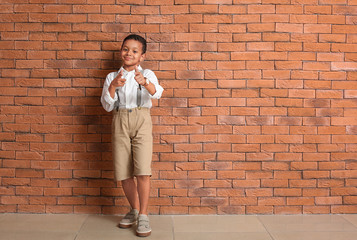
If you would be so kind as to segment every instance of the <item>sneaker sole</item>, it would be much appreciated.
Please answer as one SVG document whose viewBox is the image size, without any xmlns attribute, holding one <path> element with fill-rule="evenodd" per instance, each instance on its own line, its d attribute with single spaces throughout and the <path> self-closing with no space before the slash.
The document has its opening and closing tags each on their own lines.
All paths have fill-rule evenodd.
<svg viewBox="0 0 357 240">
<path fill-rule="evenodd" d="M 140 237 L 145 237 L 150 236 L 151 232 L 150 230 L 150 232 L 140 233 L 141 232 L 136 232 L 136 235 Z"/>
<path fill-rule="evenodd" d="M 121 228 L 130 228 L 136 223 L 127 224 L 123 224 L 119 223 L 118 227 Z"/>
</svg>

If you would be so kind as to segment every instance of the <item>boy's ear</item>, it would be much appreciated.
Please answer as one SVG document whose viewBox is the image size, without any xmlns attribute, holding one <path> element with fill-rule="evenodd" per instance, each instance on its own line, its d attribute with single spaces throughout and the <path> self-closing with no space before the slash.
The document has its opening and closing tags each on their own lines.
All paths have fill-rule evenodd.
<svg viewBox="0 0 357 240">
<path fill-rule="evenodd" d="M 141 55 L 140 62 L 144 61 L 145 57 L 146 57 L 146 53 L 145 53 Z"/>
</svg>

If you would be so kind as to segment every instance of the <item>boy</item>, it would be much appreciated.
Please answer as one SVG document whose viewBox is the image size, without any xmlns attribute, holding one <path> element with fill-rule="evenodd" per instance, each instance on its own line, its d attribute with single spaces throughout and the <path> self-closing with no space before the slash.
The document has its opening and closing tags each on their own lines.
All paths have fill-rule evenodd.
<svg viewBox="0 0 357 240">
<path fill-rule="evenodd" d="M 107 112 L 113 111 L 112 130 L 113 160 L 116 180 L 121 182 L 125 195 L 131 207 L 131 211 L 120 221 L 119 227 L 124 228 L 129 228 L 137 222 L 137 227 L 136 234 L 139 236 L 149 236 L 151 233 L 147 211 L 149 198 L 153 139 L 152 134 L 152 125 L 150 111 L 151 106 L 152 108 L 151 98 L 158 99 L 162 96 L 163 89 L 159 84 L 156 75 L 150 70 L 141 68 L 140 63 L 144 60 L 147 46 L 145 39 L 138 35 L 133 34 L 126 37 L 123 42 L 120 52 L 120 56 L 123 64 L 119 71 L 108 74 L 104 83 L 101 99 L 102 105 Z M 136 176 L 137 186 L 134 180 Z"/>
</svg>

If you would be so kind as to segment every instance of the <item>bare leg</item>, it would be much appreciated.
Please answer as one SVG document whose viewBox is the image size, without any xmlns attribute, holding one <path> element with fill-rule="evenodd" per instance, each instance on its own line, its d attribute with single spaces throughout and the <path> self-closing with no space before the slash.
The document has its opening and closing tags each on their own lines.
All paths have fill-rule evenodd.
<svg viewBox="0 0 357 240">
<path fill-rule="evenodd" d="M 138 185 L 137 187 L 138 195 L 139 195 L 140 209 L 139 214 L 143 214 L 147 215 L 148 213 L 148 206 L 150 191 L 150 176 L 144 175 L 140 175 L 142 176 L 136 176 Z"/>
<path fill-rule="evenodd" d="M 121 181 L 124 192 L 127 198 L 132 209 L 136 209 L 139 210 L 139 200 L 137 192 L 137 187 L 135 183 L 134 178 L 130 178 Z"/>
</svg>

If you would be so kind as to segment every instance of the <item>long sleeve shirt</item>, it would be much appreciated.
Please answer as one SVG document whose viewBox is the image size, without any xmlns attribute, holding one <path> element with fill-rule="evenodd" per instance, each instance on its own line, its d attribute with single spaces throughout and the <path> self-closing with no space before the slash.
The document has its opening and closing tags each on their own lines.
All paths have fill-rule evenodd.
<svg viewBox="0 0 357 240">
<path fill-rule="evenodd" d="M 137 90 L 139 86 L 135 79 L 135 70 L 128 72 L 122 67 L 116 72 L 112 72 L 108 74 L 104 83 L 102 92 L 101 101 L 103 107 L 108 113 L 114 109 L 115 102 L 120 98 L 119 105 L 119 109 L 129 109 L 138 107 L 137 104 Z M 151 95 L 142 85 L 141 107 L 151 108 L 152 106 L 151 98 L 156 99 L 160 98 L 164 89 L 159 85 L 158 80 L 154 72 L 148 69 L 142 69 L 140 65 L 138 68 L 145 78 L 147 78 L 155 87 L 156 91 L 154 95 Z M 126 80 L 124 86 L 118 87 L 116 92 L 114 98 L 111 97 L 108 89 L 111 83 L 119 73 L 123 69 L 123 76 Z"/>
</svg>

